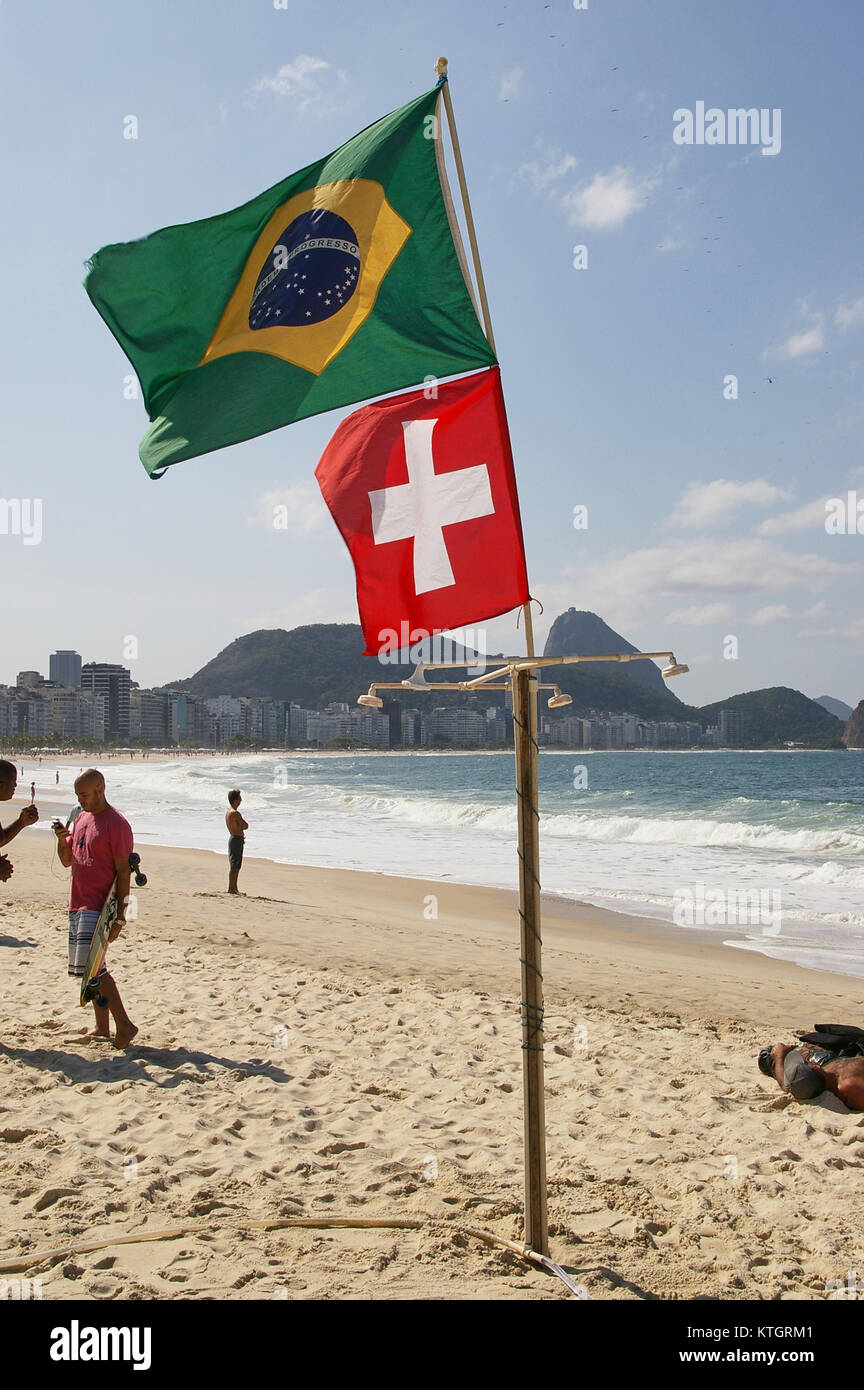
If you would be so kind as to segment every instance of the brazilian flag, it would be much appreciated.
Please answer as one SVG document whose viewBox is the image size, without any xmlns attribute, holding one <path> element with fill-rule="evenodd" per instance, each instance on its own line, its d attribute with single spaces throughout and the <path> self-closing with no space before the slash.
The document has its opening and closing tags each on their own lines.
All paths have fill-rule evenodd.
<svg viewBox="0 0 864 1390">
<path fill-rule="evenodd" d="M 311 415 L 444 376 L 495 364 L 496 358 L 480 326 L 455 245 L 442 186 L 437 87 L 363 130 L 342 147 L 233 211 L 192 223 L 163 229 L 139 241 L 104 247 L 89 261 L 86 292 L 124 350 L 138 375 L 151 424 L 140 445 L 140 458 L 153 478 L 177 462 L 254 437 Z"/>
</svg>

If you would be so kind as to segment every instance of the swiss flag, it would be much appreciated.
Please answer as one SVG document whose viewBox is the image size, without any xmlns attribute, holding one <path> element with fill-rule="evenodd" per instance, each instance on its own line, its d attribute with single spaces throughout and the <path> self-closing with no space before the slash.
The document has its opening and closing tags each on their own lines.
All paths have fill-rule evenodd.
<svg viewBox="0 0 864 1390">
<path fill-rule="evenodd" d="M 389 398 L 358 410 L 342 422 L 321 457 L 315 472 L 321 492 L 349 549 L 355 567 L 359 613 L 368 656 L 394 646 L 393 633 L 410 632 L 409 642 L 505 613 L 528 601 L 528 588 L 519 507 L 499 370 L 494 368 L 436 387 Z"/>
</svg>

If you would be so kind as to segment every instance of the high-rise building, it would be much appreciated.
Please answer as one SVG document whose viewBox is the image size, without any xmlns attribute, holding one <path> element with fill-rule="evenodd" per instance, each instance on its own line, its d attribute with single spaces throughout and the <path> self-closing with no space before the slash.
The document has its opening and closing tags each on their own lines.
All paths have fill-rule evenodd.
<svg viewBox="0 0 864 1390">
<path fill-rule="evenodd" d="M 308 738 L 308 722 L 311 712 L 295 703 L 291 703 L 287 712 L 286 721 L 286 737 L 295 743 L 305 743 Z"/>
<path fill-rule="evenodd" d="M 108 663 L 85 663 L 81 670 L 81 689 L 105 696 L 107 716 L 106 723 L 106 737 L 111 738 L 128 738 L 130 727 L 130 705 L 131 679 L 129 670 L 121 665 Z"/>
<path fill-rule="evenodd" d="M 720 710 L 719 719 L 719 741 L 721 745 L 736 747 L 743 743 L 744 726 L 744 716 L 742 711 L 730 708 Z"/>
<path fill-rule="evenodd" d="M 56 688 L 50 695 L 53 712 L 53 731 L 65 744 L 80 738 L 91 740 L 100 740 L 105 738 L 105 716 L 106 702 L 104 696 L 77 689 Z"/>
<path fill-rule="evenodd" d="M 21 689 L 33 689 L 43 682 L 43 678 L 39 672 L 30 670 L 31 671 L 21 671 L 17 674 L 16 681 L 17 686 Z"/>
<path fill-rule="evenodd" d="M 406 747 L 419 746 L 421 741 L 421 716 L 418 708 L 410 707 L 402 710 L 401 717 L 401 746 Z"/>
<path fill-rule="evenodd" d="M 448 743 L 454 746 L 483 745 L 487 740 L 487 722 L 482 712 L 458 707 L 436 707 L 430 713 L 425 721 L 426 741 L 431 742 L 435 740 Z"/>
<path fill-rule="evenodd" d="M 74 651 L 66 650 L 59 650 L 49 656 L 49 679 L 64 688 L 73 689 L 80 687 L 81 683 L 82 660 L 80 654 Z"/>
<path fill-rule="evenodd" d="M 186 743 L 190 738 L 191 714 L 190 706 L 192 702 L 183 691 L 168 690 L 170 710 L 169 721 L 169 734 L 170 742 L 176 744 Z"/>
<path fill-rule="evenodd" d="M 401 703 L 394 698 L 390 697 L 384 699 L 381 713 L 387 721 L 389 726 L 388 737 L 388 747 L 393 748 L 401 747 L 403 740 L 402 736 L 403 728 L 403 712 Z"/>
<path fill-rule="evenodd" d="M 240 697 L 221 696 L 206 698 L 205 703 L 212 721 L 214 746 L 220 746 L 235 738 L 247 736 L 246 725 L 246 707 Z"/>
<path fill-rule="evenodd" d="M 129 737 L 135 739 L 140 739 L 149 744 L 163 746 L 168 742 L 170 726 L 170 696 L 166 691 L 136 690 L 130 693 L 130 710 Z"/>
<path fill-rule="evenodd" d="M 244 701 L 246 712 L 246 727 L 244 731 L 250 740 L 267 744 L 272 746 L 283 741 L 285 732 L 285 707 L 284 702 L 262 697 L 249 697 Z"/>
</svg>

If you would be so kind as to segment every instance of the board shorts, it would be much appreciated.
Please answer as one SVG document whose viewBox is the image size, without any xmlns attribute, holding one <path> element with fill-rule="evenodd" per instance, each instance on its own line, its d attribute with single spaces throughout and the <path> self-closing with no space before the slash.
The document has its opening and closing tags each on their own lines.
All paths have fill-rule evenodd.
<svg viewBox="0 0 864 1390">
<path fill-rule="evenodd" d="M 242 864 L 244 845 L 244 840 L 243 836 L 229 836 L 228 849 L 229 866 L 232 870 L 239 869 Z"/>
<path fill-rule="evenodd" d="M 69 911 L 68 959 L 68 975 L 79 978 L 83 977 L 92 939 L 101 914 L 97 910 L 80 909 Z M 100 977 L 108 971 L 104 961 L 95 978 Z"/>
<path fill-rule="evenodd" d="M 784 1057 L 784 1080 L 786 1088 L 796 1100 L 800 1101 L 813 1099 L 826 1089 L 825 1082 L 822 1076 L 810 1067 L 802 1055 L 800 1049 L 795 1048 Z M 830 1054 L 814 1052 L 814 1060 L 823 1065 L 825 1060 L 830 1060 Z"/>
</svg>

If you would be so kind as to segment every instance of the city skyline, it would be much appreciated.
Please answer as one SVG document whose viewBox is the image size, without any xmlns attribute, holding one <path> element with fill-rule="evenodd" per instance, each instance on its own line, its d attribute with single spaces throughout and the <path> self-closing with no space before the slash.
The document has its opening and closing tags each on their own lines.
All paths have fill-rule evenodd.
<svg viewBox="0 0 864 1390">
<path fill-rule="evenodd" d="M 195 694 L 169 685 L 141 689 L 126 666 L 82 661 L 78 652 L 66 649 L 51 654 L 49 669 L 79 675 L 78 683 L 67 686 L 34 670 L 19 671 L 14 687 L 0 684 L 0 740 L 60 738 L 61 742 L 126 742 L 153 747 L 306 746 L 322 747 L 350 743 L 369 748 L 509 746 L 512 736 L 512 705 L 508 691 L 504 705 L 477 709 L 477 696 L 465 695 L 463 704 L 405 706 L 411 688 L 391 693 L 376 710 L 330 699 L 308 709 L 296 700 L 251 695 Z M 577 748 L 743 747 L 747 721 L 741 709 L 721 708 L 714 724 L 691 719 L 653 718 L 571 701 L 568 714 L 551 717 L 544 706 L 539 711 L 540 745 Z"/>
<path fill-rule="evenodd" d="M 82 655 L 71 649 L 59 649 L 48 656 L 48 668 L 50 672 L 52 664 L 58 656 L 76 658 L 82 669 L 86 665 L 99 665 L 106 666 L 110 665 L 123 666 L 123 663 L 109 663 L 90 659 L 84 663 Z M 818 701 L 826 697 L 834 700 L 838 700 L 849 707 L 850 711 L 856 707 L 862 697 L 847 701 L 834 690 L 822 689 L 817 692 L 805 690 L 799 691 L 811 700 Z M 191 677 L 176 675 L 161 681 L 155 681 L 145 685 L 140 681 L 135 680 L 131 667 L 127 667 L 130 674 L 131 685 L 142 689 L 155 690 L 170 688 L 174 682 L 189 679 Z M 14 680 L 4 672 L 0 670 L 0 687 L 14 685 L 21 674 L 34 675 L 42 675 L 39 667 L 27 668 L 17 666 Z M 702 703 L 710 704 L 722 699 L 731 698 L 748 692 L 743 688 L 734 690 L 725 695 L 718 695 L 710 696 Z M 480 630 L 474 629 L 469 633 L 466 629 L 464 634 L 467 638 L 478 637 Z M 787 682 L 783 679 L 782 676 L 774 682 L 774 686 L 786 686 Z M 466 650 L 472 651 L 476 650 L 469 640 Z M 689 701 L 682 694 L 682 703 L 687 704 L 694 703 Z M 385 671 L 391 663 L 389 659 L 382 667 Z M 456 632 L 455 637 L 455 643 L 459 642 L 460 633 Z M 220 654 L 214 652 L 208 660 Z M 438 659 L 435 654 L 433 649 L 433 659 Z M 446 634 L 442 640 L 449 640 Z M 680 684 L 676 693 L 680 692 Z M 446 651 L 453 651 L 449 647 Z M 392 653 L 388 655 L 392 658 Z"/>
</svg>

